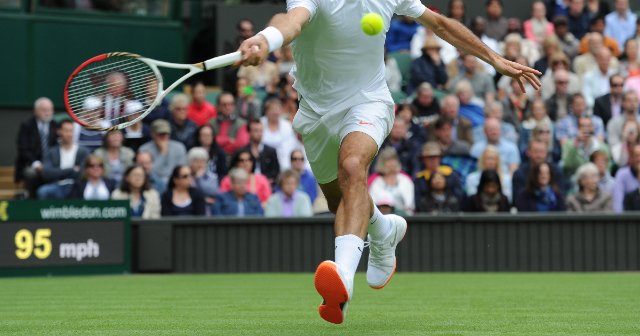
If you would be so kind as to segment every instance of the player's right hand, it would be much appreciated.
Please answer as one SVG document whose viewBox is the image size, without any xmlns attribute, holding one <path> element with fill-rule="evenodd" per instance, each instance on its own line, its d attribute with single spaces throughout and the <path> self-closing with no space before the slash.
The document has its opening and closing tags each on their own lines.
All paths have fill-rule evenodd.
<svg viewBox="0 0 640 336">
<path fill-rule="evenodd" d="M 252 66 L 259 65 L 267 59 L 269 52 L 268 53 L 269 48 L 268 43 L 265 37 L 260 34 L 258 34 L 244 41 L 240 46 L 238 50 L 241 54 L 241 59 L 235 63 L 236 66 L 243 65 L 248 66 Z"/>
</svg>

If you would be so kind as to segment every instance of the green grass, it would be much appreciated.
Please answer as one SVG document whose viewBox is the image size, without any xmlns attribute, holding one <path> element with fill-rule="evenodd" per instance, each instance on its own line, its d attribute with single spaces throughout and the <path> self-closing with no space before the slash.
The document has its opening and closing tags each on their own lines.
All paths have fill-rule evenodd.
<svg viewBox="0 0 640 336">
<path fill-rule="evenodd" d="M 363 274 L 358 274 L 354 299 L 350 304 L 346 322 L 340 326 L 329 324 L 318 318 L 317 309 L 320 299 L 314 288 L 311 274 L 191 275 L 147 275 L 0 279 L 0 334 L 17 335 L 205 335 L 511 335 L 640 335 L 640 273 L 556 274 L 482 274 L 476 273 L 444 274 L 398 273 L 386 289 L 379 291 L 368 289 Z"/>
</svg>

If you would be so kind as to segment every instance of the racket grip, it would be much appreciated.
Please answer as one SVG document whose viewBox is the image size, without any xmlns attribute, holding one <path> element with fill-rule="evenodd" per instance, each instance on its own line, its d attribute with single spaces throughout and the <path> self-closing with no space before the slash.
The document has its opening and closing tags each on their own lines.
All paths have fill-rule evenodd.
<svg viewBox="0 0 640 336">
<path fill-rule="evenodd" d="M 227 66 L 232 64 L 241 59 L 241 53 L 238 51 L 224 55 L 212 58 L 203 62 L 205 70 L 208 70 Z"/>
</svg>

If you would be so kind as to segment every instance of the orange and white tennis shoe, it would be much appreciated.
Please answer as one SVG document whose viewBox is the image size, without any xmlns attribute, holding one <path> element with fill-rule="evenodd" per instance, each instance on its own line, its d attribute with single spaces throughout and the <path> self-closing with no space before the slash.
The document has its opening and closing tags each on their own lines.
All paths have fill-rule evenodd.
<svg viewBox="0 0 640 336">
<path fill-rule="evenodd" d="M 396 266 L 396 258 L 395 253 L 397 244 L 405 237 L 407 229 L 407 223 L 405 219 L 400 216 L 394 214 L 384 215 L 390 222 L 392 226 L 391 231 L 386 238 L 380 241 L 371 240 L 371 236 L 369 234 L 369 255 L 367 271 L 367 281 L 370 287 L 377 289 L 383 289 L 391 279 L 395 272 Z"/>
<path fill-rule="evenodd" d="M 316 289 L 323 298 L 323 301 L 319 307 L 320 316 L 327 321 L 336 324 L 340 324 L 345 320 L 348 303 L 352 297 L 353 287 L 353 280 L 349 281 L 342 275 L 339 267 L 335 262 L 328 260 L 319 264 L 315 273 L 314 281 Z"/>
</svg>

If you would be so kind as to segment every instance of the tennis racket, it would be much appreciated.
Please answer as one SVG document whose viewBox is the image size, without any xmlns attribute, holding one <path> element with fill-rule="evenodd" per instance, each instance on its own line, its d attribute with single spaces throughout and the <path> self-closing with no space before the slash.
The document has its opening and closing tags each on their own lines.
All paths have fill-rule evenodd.
<svg viewBox="0 0 640 336">
<path fill-rule="evenodd" d="M 67 112 L 77 123 L 88 129 L 105 131 L 125 128 L 137 122 L 149 114 L 162 100 L 167 94 L 184 81 L 197 73 L 230 65 L 239 60 L 241 56 L 239 51 L 212 58 L 203 62 L 192 64 L 181 64 L 164 62 L 142 57 L 136 54 L 121 52 L 113 52 L 96 56 L 82 63 L 69 77 L 64 88 L 64 100 Z M 158 67 L 189 70 L 188 72 L 165 89 L 163 89 L 163 79 Z"/>
</svg>

